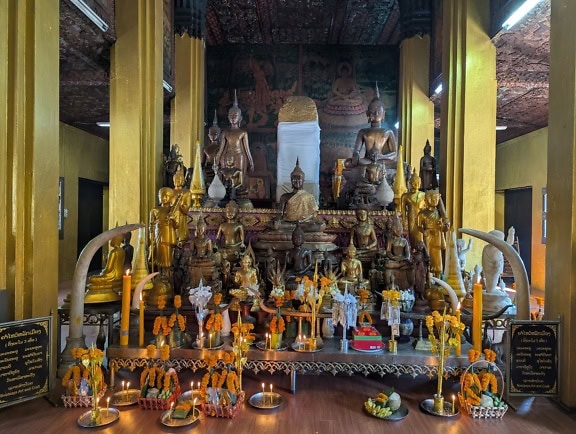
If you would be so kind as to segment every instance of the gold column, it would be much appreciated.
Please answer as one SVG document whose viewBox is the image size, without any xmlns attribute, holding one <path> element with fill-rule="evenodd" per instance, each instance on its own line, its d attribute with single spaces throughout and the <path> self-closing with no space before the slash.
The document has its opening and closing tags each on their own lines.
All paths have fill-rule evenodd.
<svg viewBox="0 0 576 434">
<path fill-rule="evenodd" d="M 444 0 L 443 7 L 442 77 L 443 87 L 441 107 L 440 183 L 448 217 L 455 228 L 465 227 L 486 231 L 494 229 L 495 213 L 495 170 L 496 108 L 495 49 L 488 35 L 489 23 L 489 0 Z M 475 243 L 473 248 L 468 254 L 468 261 L 472 266 L 481 263 L 482 243 Z"/>
<path fill-rule="evenodd" d="M 573 361 L 576 354 L 576 344 L 571 333 L 576 320 L 575 302 L 576 298 L 576 269 L 573 264 L 576 259 L 576 214 L 573 209 L 576 198 L 575 182 L 576 178 L 576 51 L 576 28 L 574 24 L 576 16 L 576 3 L 572 0 L 554 0 L 551 4 L 549 101 L 547 193 L 548 197 L 546 263 L 545 320 L 561 319 L 561 339 L 558 343 L 560 360 L 558 378 L 561 378 L 560 400 L 565 407 L 576 408 L 576 372 Z"/>
<path fill-rule="evenodd" d="M 117 40 L 111 51 L 110 114 L 110 152 L 109 221 L 110 227 L 126 223 L 147 222 L 149 210 L 155 206 L 157 192 L 161 185 L 163 170 L 162 162 L 163 128 L 163 2 L 152 0 L 124 0 L 116 3 L 115 11 Z"/>
<path fill-rule="evenodd" d="M 196 142 L 204 143 L 204 130 L 205 60 L 205 42 L 202 38 L 191 37 L 186 33 L 181 36 L 175 35 L 175 95 L 172 116 L 171 144 L 179 144 L 186 168 L 190 168 L 194 160 L 195 147 Z"/>
<path fill-rule="evenodd" d="M 403 40 L 400 46 L 400 126 L 401 137 L 400 141 L 405 150 L 405 161 L 419 172 L 419 166 L 426 140 L 430 140 L 432 147 L 434 143 L 434 107 L 429 98 L 429 69 L 430 47 L 430 36 L 416 36 Z"/>
<path fill-rule="evenodd" d="M 0 291 L 6 291 L 9 315 L 17 320 L 49 315 L 51 310 L 56 311 L 58 299 L 58 219 L 59 141 L 59 6 L 59 0 L 0 1 L 0 105 L 0 195 L 3 199 L 0 208 Z"/>
</svg>

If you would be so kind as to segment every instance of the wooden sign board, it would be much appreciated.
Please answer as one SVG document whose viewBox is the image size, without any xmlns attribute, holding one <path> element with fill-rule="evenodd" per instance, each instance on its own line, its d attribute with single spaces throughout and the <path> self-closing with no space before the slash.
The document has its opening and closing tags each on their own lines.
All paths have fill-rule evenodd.
<svg viewBox="0 0 576 434">
<path fill-rule="evenodd" d="M 0 408 L 15 404 L 24 401 L 44 396 L 49 393 L 50 363 L 51 316 L 46 317 L 5 323 L 0 323 Z"/>
<path fill-rule="evenodd" d="M 507 371 L 507 396 L 521 395 L 540 396 L 558 396 L 558 359 L 559 321 L 518 321 L 512 321 L 510 326 Z"/>
</svg>

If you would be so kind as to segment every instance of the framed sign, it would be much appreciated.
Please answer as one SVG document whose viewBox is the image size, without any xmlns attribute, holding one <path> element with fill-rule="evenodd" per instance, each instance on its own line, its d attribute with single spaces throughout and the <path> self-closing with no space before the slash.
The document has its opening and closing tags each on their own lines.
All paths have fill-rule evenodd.
<svg viewBox="0 0 576 434">
<path fill-rule="evenodd" d="M 559 321 L 524 321 L 516 320 L 511 323 L 510 328 L 508 347 L 509 354 L 507 368 L 507 390 L 508 396 L 520 395 L 558 397 L 558 359 Z"/>
<path fill-rule="evenodd" d="M 47 395 L 49 391 L 50 365 L 50 358 L 51 316 L 5 323 L 0 324 L 0 408 Z"/>
</svg>

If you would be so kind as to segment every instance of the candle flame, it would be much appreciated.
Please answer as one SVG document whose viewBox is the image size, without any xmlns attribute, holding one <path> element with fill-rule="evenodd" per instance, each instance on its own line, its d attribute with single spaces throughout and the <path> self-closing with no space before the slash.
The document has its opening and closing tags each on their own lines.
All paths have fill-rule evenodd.
<svg viewBox="0 0 576 434">
<path fill-rule="evenodd" d="M 131 273 L 131 269 L 127 269 L 125 274 L 127 275 L 125 276 L 129 276 Z"/>
</svg>

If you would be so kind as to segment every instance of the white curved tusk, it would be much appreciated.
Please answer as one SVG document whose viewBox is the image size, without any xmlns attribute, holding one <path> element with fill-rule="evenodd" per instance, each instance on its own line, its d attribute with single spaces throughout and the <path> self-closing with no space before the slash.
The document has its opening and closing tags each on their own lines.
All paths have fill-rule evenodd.
<svg viewBox="0 0 576 434">
<path fill-rule="evenodd" d="M 430 280 L 445 289 L 449 297 L 452 310 L 452 312 L 454 312 L 458 309 L 458 305 L 459 301 L 457 295 L 454 290 L 449 284 L 444 281 L 433 276 L 430 276 Z"/>
</svg>

